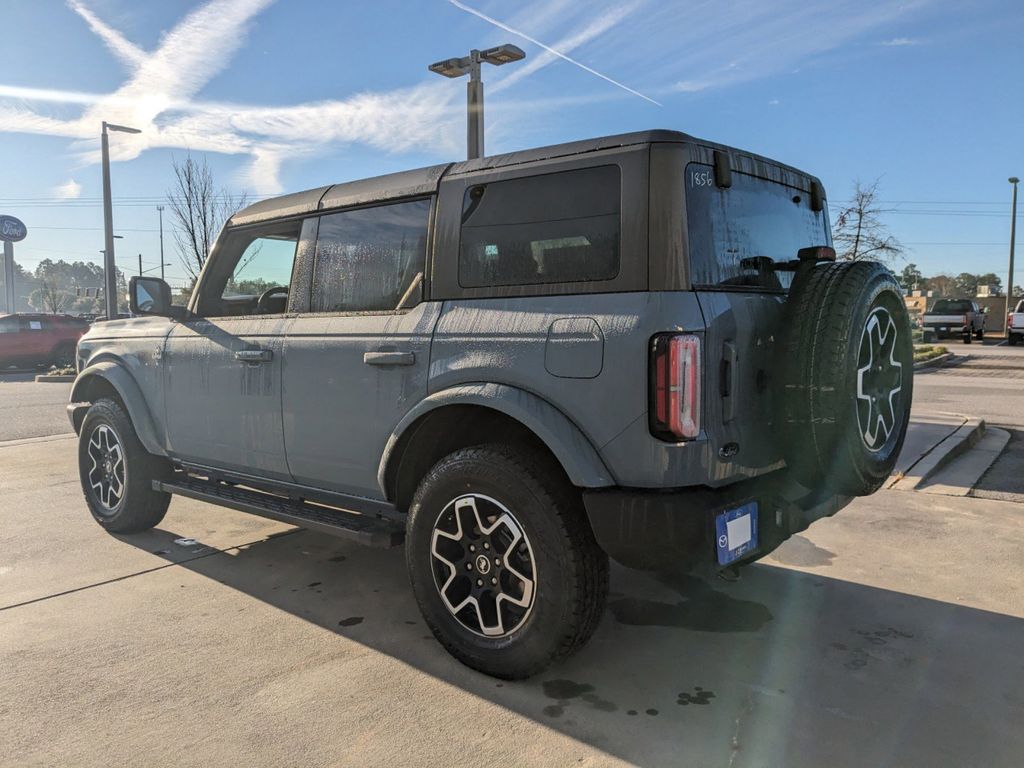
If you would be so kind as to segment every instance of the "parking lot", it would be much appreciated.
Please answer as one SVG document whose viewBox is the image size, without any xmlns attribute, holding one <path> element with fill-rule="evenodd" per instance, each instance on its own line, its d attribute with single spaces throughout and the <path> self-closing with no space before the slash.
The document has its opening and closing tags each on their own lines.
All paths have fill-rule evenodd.
<svg viewBox="0 0 1024 768">
<path fill-rule="evenodd" d="M 158 529 L 138 536 L 110 537 L 89 518 L 78 485 L 74 441 L 61 424 L 68 386 L 36 384 L 7 374 L 0 386 L 0 496 L 3 508 L 0 538 L 0 764 L 163 764 L 416 765 L 448 764 L 710 766 L 1018 766 L 1024 746 L 1024 659 L 1024 522 L 1011 483 L 1024 474 L 1017 438 L 978 484 L 1006 494 L 1004 498 L 949 497 L 891 490 L 865 498 L 798 535 L 736 582 L 650 575 L 613 567 L 611 603 L 596 637 L 579 655 L 527 682 L 500 682 L 460 667 L 429 635 L 410 596 L 401 552 L 364 549 L 338 540 L 178 497 Z M 975 414 L 1013 430 L 1024 426 L 1019 376 L 1024 376 L 1024 349 L 974 345 L 964 366 L 918 375 L 915 408 Z"/>
</svg>

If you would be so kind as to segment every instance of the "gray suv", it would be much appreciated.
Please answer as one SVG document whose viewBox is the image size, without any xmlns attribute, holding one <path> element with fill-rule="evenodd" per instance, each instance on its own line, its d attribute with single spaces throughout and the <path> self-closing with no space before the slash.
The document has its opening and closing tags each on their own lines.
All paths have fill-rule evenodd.
<svg viewBox="0 0 1024 768">
<path fill-rule="evenodd" d="M 771 160 L 671 131 L 657 130 L 552 146 L 328 186 L 257 203 L 235 214 L 225 226 L 185 307 L 173 306 L 169 286 L 153 277 L 131 279 L 132 319 L 96 324 L 81 341 L 69 415 L 80 438 L 80 474 L 87 504 L 98 523 L 113 533 L 137 532 L 159 524 L 174 493 L 378 546 L 404 545 L 414 595 L 434 635 L 459 661 L 494 676 L 524 678 L 581 646 L 593 634 L 606 604 L 609 556 L 630 567 L 728 573 L 765 555 L 794 533 L 880 486 L 891 470 L 905 435 L 912 395 L 912 354 L 907 313 L 894 276 L 878 263 L 836 263 L 823 188 L 816 178 Z"/>
</svg>

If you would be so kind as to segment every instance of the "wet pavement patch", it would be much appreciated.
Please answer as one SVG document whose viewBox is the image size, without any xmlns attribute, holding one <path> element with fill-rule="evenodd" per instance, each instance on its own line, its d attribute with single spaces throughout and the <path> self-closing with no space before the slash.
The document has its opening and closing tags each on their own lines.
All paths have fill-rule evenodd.
<svg viewBox="0 0 1024 768">
<path fill-rule="evenodd" d="M 815 544 L 809 539 L 801 535 L 794 535 L 784 545 L 770 555 L 776 561 L 788 565 L 800 567 L 829 567 L 835 557 L 834 553 Z"/>
<path fill-rule="evenodd" d="M 696 686 L 693 689 L 694 693 L 680 692 L 678 696 L 677 704 L 685 706 L 690 704 L 701 705 L 706 705 L 710 704 L 710 700 L 716 696 L 713 692 L 704 690 L 702 687 Z"/>
<path fill-rule="evenodd" d="M 345 555 L 337 555 L 329 558 L 329 562 L 343 562 L 347 559 Z"/>
<path fill-rule="evenodd" d="M 609 602 L 609 609 L 616 620 L 620 623 L 633 626 L 655 626 L 713 632 L 756 632 L 774 618 L 766 606 L 753 601 L 736 598 L 723 591 L 713 589 L 706 581 L 689 575 L 661 576 L 663 583 L 675 590 L 685 599 L 681 602 L 671 603 L 635 598 L 623 598 Z"/>
<path fill-rule="evenodd" d="M 557 704 L 544 707 L 544 713 L 551 717 L 559 717 L 574 699 L 584 702 L 594 709 L 605 712 L 612 712 L 617 710 L 618 706 L 613 702 L 604 699 L 595 693 L 592 685 L 572 681 L 564 679 L 557 679 L 543 682 L 542 686 L 545 695 L 549 698 L 557 700 Z"/>
<path fill-rule="evenodd" d="M 357 625 L 363 622 L 364 618 L 365 617 L 357 616 L 347 618 L 343 619 L 338 622 L 339 626 L 345 627 L 349 627 Z"/>
<path fill-rule="evenodd" d="M 307 585 L 309 588 L 313 588 L 321 585 L 323 583 L 318 581 L 317 581 L 311 583 Z"/>
<path fill-rule="evenodd" d="M 651 716 L 656 716 L 660 713 L 657 709 L 651 708 L 646 710 L 646 714 L 650 715 Z"/>
</svg>

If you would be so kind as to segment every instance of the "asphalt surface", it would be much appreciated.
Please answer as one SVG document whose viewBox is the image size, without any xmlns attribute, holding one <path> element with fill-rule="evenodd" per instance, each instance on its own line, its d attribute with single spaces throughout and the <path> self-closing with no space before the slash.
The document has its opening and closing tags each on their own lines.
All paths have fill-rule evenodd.
<svg viewBox="0 0 1024 768">
<path fill-rule="evenodd" d="M 952 366 L 915 374 L 915 408 L 969 414 L 983 418 L 991 425 L 1008 429 L 1011 435 L 1009 443 L 1001 456 L 974 487 L 972 494 L 981 497 L 1024 502 L 1024 346 L 1009 347 L 997 340 L 983 344 L 962 345 L 956 342 L 946 343 L 949 349 L 965 359 Z"/>
<path fill-rule="evenodd" d="M 37 383 L 33 380 L 37 372 L 9 373 L 0 373 L 0 441 L 68 433 L 71 429 L 65 410 L 71 391 L 71 384 L 51 383 Z"/>
<path fill-rule="evenodd" d="M 0 765 L 349 765 L 372 766 L 466 765 L 821 766 L 1018 766 L 1024 747 L 1024 560 L 1024 508 L 1016 502 L 886 491 L 858 501 L 796 537 L 734 582 L 653 576 L 613 566 L 610 606 L 593 641 L 573 658 L 528 682 L 504 683 L 471 672 L 449 657 L 426 630 L 410 593 L 400 550 L 374 550 L 178 497 L 159 528 L 138 536 L 110 537 L 91 520 L 81 497 L 75 463 L 75 440 L 60 436 L 0 446 Z M 966 367 L 918 376 L 916 408 L 968 412 L 1011 427 L 1024 416 L 1024 400 L 1011 375 L 975 375 Z M 68 385 L 0 383 L 0 440 L 62 431 Z M 1019 453 L 1003 456 L 1007 474 L 1024 475 Z M 964 408 L 956 392 L 971 392 L 982 410 Z"/>
</svg>

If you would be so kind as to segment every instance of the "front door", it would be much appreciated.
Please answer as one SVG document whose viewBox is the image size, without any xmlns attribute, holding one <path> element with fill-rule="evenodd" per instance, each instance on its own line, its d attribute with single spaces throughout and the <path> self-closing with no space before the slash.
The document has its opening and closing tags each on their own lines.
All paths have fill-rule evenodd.
<svg viewBox="0 0 1024 768">
<path fill-rule="evenodd" d="M 242 228 L 226 233 L 196 289 L 199 293 L 192 305 L 196 316 L 176 326 L 167 338 L 164 359 L 168 445 L 174 456 L 188 462 L 279 480 L 290 480 L 285 458 L 281 413 L 281 382 L 283 366 L 283 343 L 289 320 L 286 312 L 301 222 L 291 221 Z"/>
<path fill-rule="evenodd" d="M 376 470 L 388 438 L 404 414 L 426 395 L 431 336 L 441 311 L 438 303 L 420 302 L 431 202 L 423 199 L 344 211 L 320 217 L 313 268 L 310 312 L 297 314 L 288 329 L 284 352 L 288 361 L 283 374 L 283 422 L 288 464 L 296 483 L 353 495 L 381 499 Z"/>
</svg>

